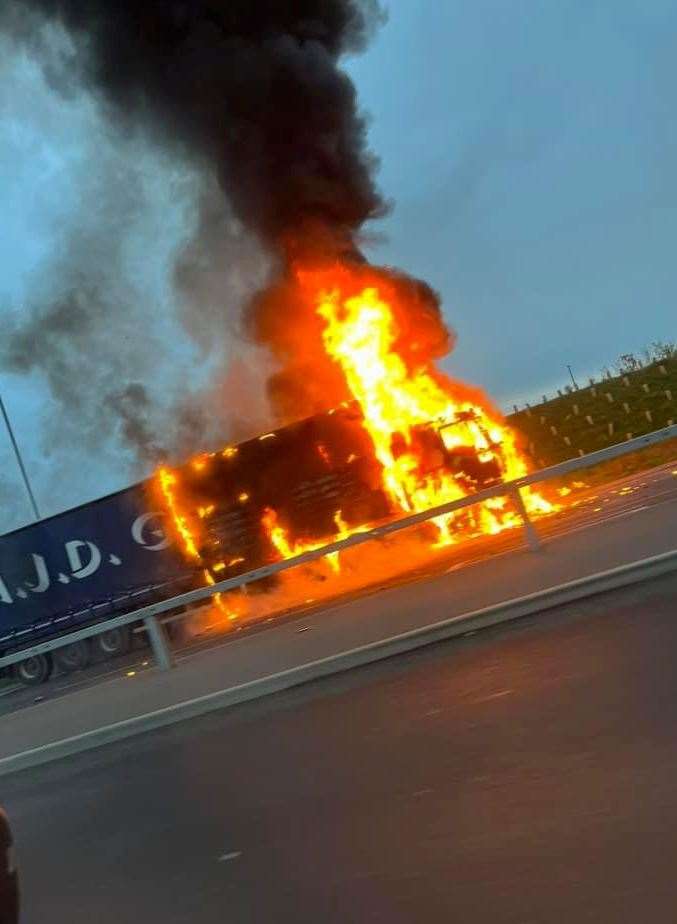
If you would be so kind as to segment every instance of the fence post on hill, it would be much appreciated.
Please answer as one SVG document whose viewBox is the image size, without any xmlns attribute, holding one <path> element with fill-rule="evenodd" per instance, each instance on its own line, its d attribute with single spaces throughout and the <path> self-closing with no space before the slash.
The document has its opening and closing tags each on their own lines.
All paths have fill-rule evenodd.
<svg viewBox="0 0 677 924">
<path fill-rule="evenodd" d="M 541 549 L 541 544 L 539 536 L 529 517 L 520 489 L 515 486 L 511 491 L 518 513 L 522 521 L 528 547 L 532 551 L 537 551 Z"/>
</svg>

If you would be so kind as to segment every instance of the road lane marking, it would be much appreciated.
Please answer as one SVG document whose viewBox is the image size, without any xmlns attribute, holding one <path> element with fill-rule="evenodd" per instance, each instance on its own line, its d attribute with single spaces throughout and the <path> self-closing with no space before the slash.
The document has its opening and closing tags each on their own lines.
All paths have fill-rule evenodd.
<svg viewBox="0 0 677 924">
<path fill-rule="evenodd" d="M 481 698 L 470 701 L 470 705 L 478 704 L 504 697 L 510 695 L 514 692 L 512 689 L 508 689 L 491 694 Z"/>
<path fill-rule="evenodd" d="M 598 526 L 602 526 L 612 521 L 622 518 L 627 517 L 659 505 L 645 505 L 607 516 L 592 519 L 581 525 L 576 526 L 568 530 L 553 533 L 546 538 L 550 541 L 555 539 L 562 538 Z"/>
<path fill-rule="evenodd" d="M 15 684 L 4 689 L 0 690 L 0 698 L 7 696 L 19 690 L 24 689 L 24 686 L 21 684 Z"/>
</svg>

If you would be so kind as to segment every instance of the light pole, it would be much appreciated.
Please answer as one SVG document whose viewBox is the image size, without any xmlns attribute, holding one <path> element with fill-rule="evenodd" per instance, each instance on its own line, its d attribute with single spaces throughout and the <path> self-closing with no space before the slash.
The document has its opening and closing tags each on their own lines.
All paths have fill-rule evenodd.
<svg viewBox="0 0 677 924">
<path fill-rule="evenodd" d="M 25 486 L 32 508 L 36 521 L 40 521 L 40 515 L 34 495 L 32 491 L 28 477 L 14 433 L 2 398 L 0 395 L 0 412 L 4 420 L 16 457 L 17 461 Z"/>
</svg>

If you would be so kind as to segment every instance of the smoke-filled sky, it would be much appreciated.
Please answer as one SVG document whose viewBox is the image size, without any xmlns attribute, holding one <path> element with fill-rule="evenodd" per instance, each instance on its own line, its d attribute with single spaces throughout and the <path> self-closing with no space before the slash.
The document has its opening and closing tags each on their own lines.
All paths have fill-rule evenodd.
<svg viewBox="0 0 677 924">
<path fill-rule="evenodd" d="M 370 114 L 369 147 L 382 160 L 376 183 L 394 210 L 369 228 L 377 236 L 366 248 L 370 259 L 402 267 L 431 282 L 442 294 L 445 315 L 460 337 L 447 369 L 488 389 L 503 405 L 549 391 L 566 381 L 568 362 L 580 377 L 653 340 L 675 338 L 677 266 L 673 253 L 677 219 L 677 124 L 675 114 L 677 7 L 675 0 L 513 0 L 398 1 L 364 53 L 346 60 L 363 108 Z M 0 342 L 13 344 L 0 381 L 42 510 L 47 514 L 122 486 L 143 472 L 122 445 L 127 437 L 151 450 L 163 438 L 144 424 L 140 406 L 172 406 L 205 383 L 224 350 L 236 360 L 227 389 L 243 432 L 265 422 L 266 410 L 251 364 L 222 305 L 236 305 L 263 280 L 269 259 L 237 222 L 204 206 L 216 195 L 196 164 L 109 121 L 58 66 L 44 74 L 31 47 L 0 37 Z M 6 439 L 0 433 L 0 532 L 30 519 Z M 62 353 L 40 330 L 46 311 L 53 330 L 66 325 L 70 347 Z M 63 35 L 46 35 L 52 61 L 69 52 Z M 115 316 L 115 330 L 89 322 L 91 304 L 97 304 L 97 317 Z M 187 403 L 183 435 L 190 442 L 193 409 Z M 216 416 L 224 394 L 204 399 Z M 195 253 L 196 222 L 206 223 Z M 87 304 L 67 301 L 74 290 Z M 47 366 L 38 359 L 50 350 Z"/>
</svg>

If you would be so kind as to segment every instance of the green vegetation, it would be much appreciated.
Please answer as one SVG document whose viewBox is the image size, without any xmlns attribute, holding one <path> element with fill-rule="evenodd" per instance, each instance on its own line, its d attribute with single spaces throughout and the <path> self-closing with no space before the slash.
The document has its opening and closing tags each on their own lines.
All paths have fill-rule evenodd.
<svg viewBox="0 0 677 924">
<path fill-rule="evenodd" d="M 569 385 L 554 398 L 532 406 L 528 405 L 507 418 L 509 423 L 522 434 L 524 446 L 537 469 L 601 449 L 653 431 L 677 422 L 677 344 L 655 343 L 641 360 L 630 353 L 620 357 L 614 372 L 606 368 L 599 381 L 591 379 L 586 387 L 575 389 Z M 606 464 L 600 474 L 606 480 L 674 460 L 677 456 L 677 439 Z"/>
</svg>

